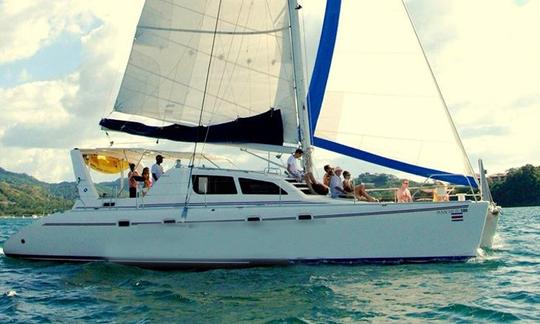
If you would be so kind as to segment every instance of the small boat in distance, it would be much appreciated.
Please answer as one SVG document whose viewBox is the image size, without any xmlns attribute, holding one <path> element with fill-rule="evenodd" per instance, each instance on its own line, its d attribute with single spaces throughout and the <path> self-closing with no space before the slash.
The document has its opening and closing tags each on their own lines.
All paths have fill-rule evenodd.
<svg viewBox="0 0 540 324">
<path fill-rule="evenodd" d="M 398 0 L 378 1 L 328 1 L 321 30 L 319 46 L 308 92 L 305 86 L 306 67 L 303 62 L 302 41 L 298 12 L 302 7 L 294 0 L 263 2 L 222 1 L 146 0 L 136 29 L 133 46 L 113 112 L 99 123 L 104 129 L 148 137 L 195 143 L 215 143 L 237 148 L 290 154 L 299 145 L 305 152 L 303 163 L 306 171 L 313 171 L 312 153 L 316 147 L 416 175 L 477 188 L 478 183 L 419 42 L 404 3 Z M 106 261 L 152 268 L 210 268 L 305 263 L 384 263 L 462 261 L 475 257 L 485 231 L 489 202 L 480 200 L 398 203 L 370 203 L 309 194 L 279 173 L 224 169 L 196 148 L 190 153 L 158 152 L 152 153 L 191 161 L 183 165 L 179 163 L 165 172 L 146 194 L 137 198 L 99 197 L 88 168 L 123 171 L 129 163 L 138 163 L 148 152 L 136 148 L 72 149 L 71 156 L 80 197 L 70 211 L 43 217 L 12 236 L 3 246 L 6 256 L 36 260 L 71 261 Z M 400 128 L 404 116 L 418 110 L 434 119 L 417 130 Z M 206 158 L 213 167 L 196 165 L 196 160 Z M 359 107 L 368 110 L 358 114 Z"/>
</svg>

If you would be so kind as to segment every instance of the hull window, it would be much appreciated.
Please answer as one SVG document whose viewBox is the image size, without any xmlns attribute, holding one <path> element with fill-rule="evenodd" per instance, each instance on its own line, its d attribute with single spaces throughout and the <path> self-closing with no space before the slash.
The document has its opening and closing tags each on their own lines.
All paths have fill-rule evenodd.
<svg viewBox="0 0 540 324">
<path fill-rule="evenodd" d="M 240 185 L 243 194 L 266 195 L 287 195 L 287 192 L 280 187 L 276 184 L 272 182 L 263 181 L 251 179 L 243 178 L 238 178 Z"/>
<path fill-rule="evenodd" d="M 193 175 L 193 190 L 198 194 L 237 194 L 237 190 L 234 181 L 233 177 L 221 176 L 211 176 Z"/>
<path fill-rule="evenodd" d="M 118 226 L 121 227 L 129 227 L 130 225 L 130 221 L 126 220 L 120 220 L 122 221 L 118 221 Z"/>
</svg>

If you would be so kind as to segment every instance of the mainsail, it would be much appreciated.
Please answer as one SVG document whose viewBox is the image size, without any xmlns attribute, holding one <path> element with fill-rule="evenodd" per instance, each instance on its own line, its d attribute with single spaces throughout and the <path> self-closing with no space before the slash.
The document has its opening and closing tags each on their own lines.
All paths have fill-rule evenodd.
<svg viewBox="0 0 540 324">
<path fill-rule="evenodd" d="M 285 143 L 297 144 L 299 140 L 295 101 L 290 29 L 287 0 L 264 1 L 218 0 L 195 1 L 187 0 L 147 0 L 138 23 L 129 60 L 115 105 L 113 114 L 99 123 L 105 128 L 138 135 L 190 142 L 251 143 L 278 145 Z M 128 121 L 124 116 L 131 116 Z"/>
<path fill-rule="evenodd" d="M 403 3 L 399 0 L 356 0 L 352 1 L 328 1 L 320 42 L 307 98 L 310 109 L 310 123 L 312 131 L 312 143 L 316 146 L 380 165 L 410 173 L 460 184 L 476 186 L 476 179 L 436 83 Z"/>
</svg>

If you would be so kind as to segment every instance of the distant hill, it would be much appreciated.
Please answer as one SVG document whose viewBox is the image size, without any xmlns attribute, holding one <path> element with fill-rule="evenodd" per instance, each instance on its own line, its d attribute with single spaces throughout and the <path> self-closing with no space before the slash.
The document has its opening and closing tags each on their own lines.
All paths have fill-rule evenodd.
<svg viewBox="0 0 540 324">
<path fill-rule="evenodd" d="M 70 209 L 78 195 L 75 182 L 48 183 L 40 181 L 33 177 L 22 173 L 16 173 L 0 168 L 0 215 L 24 215 L 43 214 Z M 115 187 L 119 188 L 120 180 L 115 180 L 117 181 L 100 183 L 96 185 L 99 194 L 107 193 L 112 194 Z"/>
<path fill-rule="evenodd" d="M 0 167 L 0 215 L 25 215 L 49 213 L 58 210 L 63 210 L 71 207 L 73 203 L 73 198 L 65 198 L 58 194 L 58 189 L 62 188 L 61 184 L 53 185 L 40 181 L 28 175 L 24 174 L 10 172 Z M 64 186 L 65 190 L 69 190 Z"/>
</svg>

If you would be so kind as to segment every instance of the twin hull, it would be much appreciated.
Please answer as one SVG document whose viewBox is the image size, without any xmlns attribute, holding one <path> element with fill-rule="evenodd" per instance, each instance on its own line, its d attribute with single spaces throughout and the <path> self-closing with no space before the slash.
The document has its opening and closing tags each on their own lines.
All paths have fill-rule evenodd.
<svg viewBox="0 0 540 324">
<path fill-rule="evenodd" d="M 204 206 L 190 207 L 186 211 L 179 207 L 73 210 L 67 213 L 50 215 L 30 225 L 11 237 L 4 245 L 4 253 L 8 256 L 39 260 L 72 261 L 92 261 L 103 260 L 152 268 L 213 267 L 235 267 L 302 262 L 334 262 L 338 263 L 444 261 L 466 260 L 476 255 L 486 218 L 488 204 L 484 202 L 465 202 L 398 204 L 301 204 L 294 206 Z"/>
</svg>

